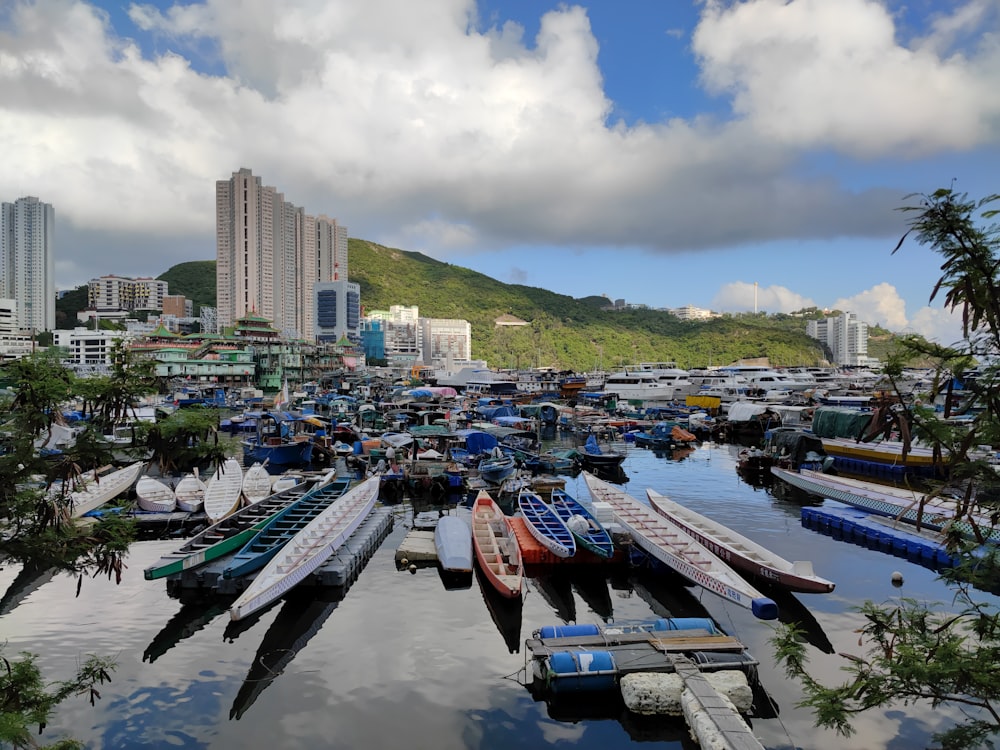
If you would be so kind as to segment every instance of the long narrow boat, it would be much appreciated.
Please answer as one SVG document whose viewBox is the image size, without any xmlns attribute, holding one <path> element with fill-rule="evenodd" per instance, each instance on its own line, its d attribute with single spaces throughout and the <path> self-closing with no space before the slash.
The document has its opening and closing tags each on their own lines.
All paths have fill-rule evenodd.
<svg viewBox="0 0 1000 750">
<path fill-rule="evenodd" d="M 439 562 L 442 570 L 446 572 L 457 573 L 471 573 L 473 569 L 473 550 L 472 531 L 468 523 L 463 519 L 457 516 L 444 516 L 439 519 L 435 529 L 434 538 Z"/>
<path fill-rule="evenodd" d="M 231 458 L 220 465 L 206 483 L 206 490 L 204 504 L 205 513 L 213 523 L 222 519 L 234 512 L 239 506 L 241 498 L 243 474 L 243 469 L 239 462 Z"/>
<path fill-rule="evenodd" d="M 267 472 L 266 463 L 256 462 L 244 473 L 242 484 L 242 490 L 244 497 L 248 503 L 253 503 L 271 494 L 274 477 Z"/>
<path fill-rule="evenodd" d="M 131 488 L 138 478 L 145 464 L 140 461 L 117 470 L 103 476 L 89 479 L 82 488 L 71 492 L 69 496 L 71 517 L 79 517 L 115 499 Z"/>
<path fill-rule="evenodd" d="M 328 480 L 324 478 L 316 482 L 308 481 L 274 494 L 262 501 L 246 507 L 208 527 L 190 539 L 174 552 L 164 556 L 155 564 L 145 569 L 144 576 L 147 580 L 162 578 L 189 570 L 222 557 L 240 548 L 250 539 L 276 514 L 305 495 L 316 486 L 324 484 Z"/>
<path fill-rule="evenodd" d="M 537 541 L 558 557 L 565 558 L 572 557 L 576 551 L 576 540 L 564 521 L 535 493 L 523 487 L 518 494 L 518 507 L 528 530 Z"/>
<path fill-rule="evenodd" d="M 185 475 L 176 486 L 175 493 L 178 510 L 190 512 L 198 512 L 203 508 L 206 488 L 205 483 L 200 479 L 197 468 L 192 473 Z"/>
<path fill-rule="evenodd" d="M 764 596 L 730 567 L 694 538 L 660 516 L 648 506 L 636 500 L 617 487 L 584 472 L 585 480 L 593 500 L 606 503 L 611 507 L 616 521 L 629 531 L 638 546 L 651 556 L 694 583 L 722 597 L 749 609 L 759 619 L 773 619 L 777 617 L 777 607 L 773 600 Z"/>
<path fill-rule="evenodd" d="M 263 608 L 283 595 L 324 563 L 350 536 L 370 514 L 378 497 L 380 477 L 374 476 L 357 485 L 303 529 L 278 552 L 230 607 L 231 620 L 237 621 Z"/>
<path fill-rule="evenodd" d="M 149 476 L 141 476 L 138 481 L 135 488 L 137 503 L 142 510 L 153 512 L 169 513 L 175 510 L 177 504 L 174 488 L 158 478 Z"/>
<path fill-rule="evenodd" d="M 313 490 L 271 518 L 234 556 L 231 562 L 222 572 L 223 578 L 234 578 L 261 569 L 292 538 L 339 499 L 348 488 L 350 481 L 346 478 L 339 482 L 332 482 L 324 487 Z"/>
<path fill-rule="evenodd" d="M 604 559 L 611 559 L 614 554 L 614 545 L 610 535 L 604 527 L 584 505 L 561 489 L 553 489 L 548 505 L 564 522 L 577 541 L 578 546 L 583 548 Z"/>
<path fill-rule="evenodd" d="M 473 504 L 472 515 L 473 544 L 477 560 L 486 578 L 497 592 L 508 598 L 519 598 L 522 592 L 524 572 L 520 549 L 516 536 L 508 521 L 507 517 L 486 491 L 480 490 Z"/>
<path fill-rule="evenodd" d="M 821 444 L 828 455 L 913 467 L 928 467 L 947 464 L 950 459 L 947 453 L 937 458 L 932 449 L 925 446 L 910 446 L 904 459 L 903 452 L 903 443 L 898 441 L 887 441 L 863 442 L 847 438 L 828 438 L 824 437 Z"/>
<path fill-rule="evenodd" d="M 994 529 L 987 513 L 974 513 L 970 516 L 955 521 L 956 503 L 941 497 L 930 497 L 919 492 L 806 470 L 794 472 L 772 467 L 771 471 L 774 476 L 815 496 L 833 499 L 878 515 L 891 517 L 932 530 L 939 531 L 950 525 L 967 538 L 976 539 L 976 533 L 973 523 L 977 526 L 981 536 L 992 541 L 1000 541 L 1000 529 Z"/>
<path fill-rule="evenodd" d="M 736 570 L 764 579 L 789 590 L 810 593 L 828 593 L 834 590 L 835 584 L 814 574 L 812 562 L 806 561 L 791 562 L 737 532 L 678 503 L 651 489 L 647 489 L 646 493 L 651 507 L 669 521 L 689 534 Z"/>
</svg>

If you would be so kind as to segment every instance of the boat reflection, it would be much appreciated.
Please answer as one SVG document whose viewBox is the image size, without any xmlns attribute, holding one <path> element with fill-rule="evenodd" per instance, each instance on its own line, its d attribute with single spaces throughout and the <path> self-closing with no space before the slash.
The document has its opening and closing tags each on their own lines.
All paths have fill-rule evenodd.
<svg viewBox="0 0 1000 750">
<path fill-rule="evenodd" d="M 475 576 L 488 611 L 507 647 L 510 654 L 520 653 L 523 604 L 523 597 L 508 598 L 501 595 L 497 592 L 477 565 L 475 569 Z"/>
<path fill-rule="evenodd" d="M 576 623 L 576 605 L 572 590 L 570 576 L 564 571 L 533 570 L 531 566 L 525 566 L 525 575 L 530 578 L 530 584 L 554 610 L 557 616 L 566 624 Z"/>
<path fill-rule="evenodd" d="M 682 579 L 672 572 L 649 570 L 641 570 L 629 576 L 628 582 L 632 591 L 648 604 L 656 617 L 687 617 L 712 618 L 711 614 L 701 601 L 696 597 Z"/>
<path fill-rule="evenodd" d="M 782 588 L 771 586 L 767 586 L 761 589 L 762 593 L 771 598 L 778 605 L 778 621 L 784 624 L 795 624 L 802 633 L 805 641 L 827 655 L 834 653 L 834 647 L 817 619 L 804 603 L 794 594 Z"/>
<path fill-rule="evenodd" d="M 18 606 L 27 597 L 54 577 L 58 571 L 57 567 L 46 566 L 42 564 L 26 563 L 11 582 L 0 601 L 0 615 L 6 615 Z"/>
<path fill-rule="evenodd" d="M 183 640 L 192 636 L 204 628 L 214 619 L 228 610 L 228 603 L 222 603 L 218 597 L 205 597 L 195 600 L 182 602 L 181 608 L 163 627 L 153 638 L 143 653 L 143 661 L 151 664 Z"/>
<path fill-rule="evenodd" d="M 579 570 L 573 570 L 570 574 L 572 588 L 588 606 L 591 611 L 606 623 L 613 620 L 613 604 L 608 587 L 608 583 L 603 569 L 589 570 L 584 566 L 570 566 L 583 568 Z"/>
<path fill-rule="evenodd" d="M 285 599 L 281 609 L 264 636 L 252 661 L 251 666 L 230 710 L 230 719 L 240 719 L 253 704 L 261 693 L 279 676 L 299 652 L 320 629 L 342 599 L 343 591 L 331 592 L 336 597 L 323 600 L 316 598 L 316 592 L 312 591 L 303 596 L 290 596 Z"/>
</svg>

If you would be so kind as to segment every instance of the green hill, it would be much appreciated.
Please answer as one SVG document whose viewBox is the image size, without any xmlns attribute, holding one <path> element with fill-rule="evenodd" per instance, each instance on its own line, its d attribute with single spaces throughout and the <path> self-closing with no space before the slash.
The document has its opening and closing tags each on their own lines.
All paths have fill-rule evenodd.
<svg viewBox="0 0 1000 750">
<path fill-rule="evenodd" d="M 706 321 L 683 321 L 666 312 L 645 309 L 616 311 L 603 309 L 609 300 L 596 296 L 577 299 L 534 287 L 506 284 L 469 269 L 438 261 L 419 253 L 390 248 L 360 239 L 349 239 L 350 279 L 360 285 L 362 304 L 367 311 L 398 305 L 418 306 L 422 317 L 466 319 L 472 324 L 473 355 L 497 367 L 551 366 L 562 369 L 611 369 L 640 361 L 674 361 L 682 367 L 728 364 L 743 358 L 767 357 L 773 365 L 812 365 L 825 361 L 823 347 L 805 334 L 805 318 L 786 315 L 730 315 Z M 216 305 L 215 260 L 180 263 L 158 277 L 169 282 L 170 294 L 182 294 L 195 302 L 195 307 Z M 497 327 L 494 320 L 508 313 L 529 323 L 519 327 Z"/>
</svg>

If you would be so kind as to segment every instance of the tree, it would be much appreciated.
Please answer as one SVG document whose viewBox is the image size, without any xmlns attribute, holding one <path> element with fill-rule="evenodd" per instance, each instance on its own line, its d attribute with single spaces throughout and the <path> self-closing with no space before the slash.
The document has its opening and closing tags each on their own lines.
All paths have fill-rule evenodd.
<svg viewBox="0 0 1000 750">
<path fill-rule="evenodd" d="M 859 643 L 867 647 L 864 656 L 845 655 L 848 680 L 837 687 L 826 687 L 808 675 L 806 651 L 794 627 L 780 627 L 773 639 L 777 658 L 789 676 L 800 680 L 806 695 L 800 705 L 813 709 L 817 725 L 832 728 L 846 736 L 851 734 L 850 716 L 895 702 L 929 701 L 932 706 L 947 704 L 964 708 L 965 720 L 934 737 L 945 750 L 992 746 L 991 738 L 1000 737 L 1000 683 L 995 674 L 1000 661 L 1000 612 L 994 604 L 978 601 L 972 586 L 994 588 L 999 565 L 995 552 L 981 560 L 972 555 L 974 544 L 964 541 L 953 526 L 947 536 L 949 547 L 963 557 L 962 565 L 943 574 L 955 590 L 954 612 L 944 612 L 930 604 L 905 599 L 893 606 L 865 602 L 859 609 L 865 620 Z M 901 210 L 910 214 L 909 228 L 893 252 L 898 251 L 910 236 L 943 256 L 942 273 L 931 293 L 930 302 L 944 291 L 944 306 L 961 313 L 965 340 L 948 347 L 908 336 L 885 369 L 890 378 L 899 377 L 902 360 L 917 355 L 934 358 L 938 373 L 929 398 L 949 397 L 955 377 L 965 380 L 972 396 L 959 407 L 975 414 L 971 422 L 958 427 L 939 418 L 932 409 L 916 407 L 908 415 L 914 433 L 943 453 L 949 451 L 949 482 L 964 489 L 955 506 L 956 519 L 968 516 L 978 497 L 996 491 L 997 471 L 976 449 L 983 444 L 998 446 L 1000 437 L 1000 337 L 1000 232 L 996 225 L 982 225 L 999 213 L 987 207 L 1000 199 L 994 194 L 977 202 L 944 188 Z M 999 509 L 988 520 L 996 526 Z"/>
</svg>

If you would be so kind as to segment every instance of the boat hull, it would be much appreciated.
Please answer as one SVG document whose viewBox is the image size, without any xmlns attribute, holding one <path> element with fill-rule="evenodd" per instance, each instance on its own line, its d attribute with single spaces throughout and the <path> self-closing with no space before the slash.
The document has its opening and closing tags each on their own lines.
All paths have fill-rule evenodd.
<svg viewBox="0 0 1000 750">
<path fill-rule="evenodd" d="M 446 572 L 453 573 L 471 573 L 473 569 L 473 550 L 472 529 L 465 520 L 456 516 L 445 516 L 440 518 L 435 529 L 435 545 L 441 569 Z"/>
<path fill-rule="evenodd" d="M 651 507 L 670 522 L 697 540 L 717 556 L 736 570 L 754 576 L 791 591 L 806 593 L 830 593 L 836 587 L 832 582 L 814 575 L 804 575 L 796 572 L 796 567 L 812 569 L 811 563 L 794 563 L 781 558 L 736 532 L 675 503 L 647 488 L 647 495 Z"/>
<path fill-rule="evenodd" d="M 576 552 L 576 539 L 565 523 L 537 494 L 526 489 L 522 489 L 518 498 L 518 506 L 528 530 L 537 541 L 559 558 L 571 558 Z"/>
<path fill-rule="evenodd" d="M 480 492 L 473 504 L 472 524 L 474 552 L 480 568 L 494 590 L 506 598 L 520 598 L 523 588 L 523 565 L 517 538 L 509 524 L 507 517 L 486 492 Z"/>
<path fill-rule="evenodd" d="M 603 559 L 611 559 L 614 555 L 614 545 L 609 533 L 583 504 L 561 490 L 555 489 L 552 493 L 549 505 L 552 509 L 565 523 L 575 538 L 579 547 L 583 548 Z M 586 523 L 586 529 L 578 532 L 575 526 L 574 517 L 581 517 Z"/>
</svg>

